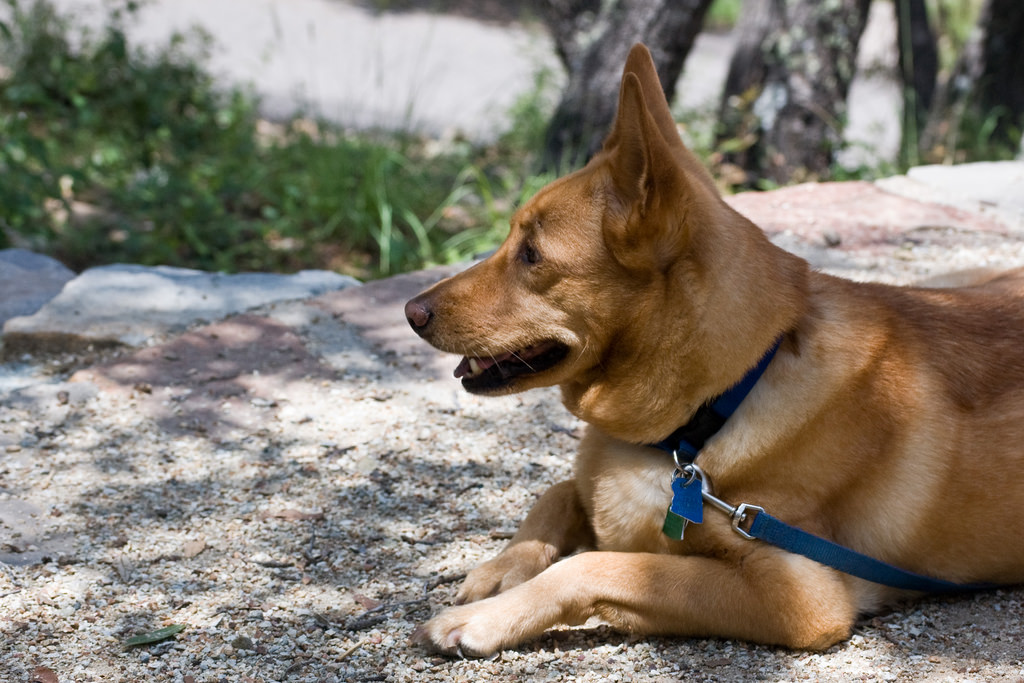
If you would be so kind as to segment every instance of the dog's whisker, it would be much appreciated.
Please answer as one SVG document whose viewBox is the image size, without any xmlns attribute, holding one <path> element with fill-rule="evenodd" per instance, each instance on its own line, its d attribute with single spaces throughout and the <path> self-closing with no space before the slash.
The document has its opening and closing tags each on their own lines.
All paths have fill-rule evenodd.
<svg viewBox="0 0 1024 683">
<path fill-rule="evenodd" d="M 528 368 L 532 371 L 535 371 L 534 367 L 525 359 L 520 356 L 517 351 L 510 352 L 512 356 L 522 363 Z"/>
</svg>

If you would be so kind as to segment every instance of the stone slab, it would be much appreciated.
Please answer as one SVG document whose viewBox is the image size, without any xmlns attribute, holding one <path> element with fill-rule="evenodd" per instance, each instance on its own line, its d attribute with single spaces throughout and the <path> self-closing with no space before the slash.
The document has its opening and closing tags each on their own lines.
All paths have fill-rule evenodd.
<svg viewBox="0 0 1024 683">
<path fill-rule="evenodd" d="M 949 228 L 965 232 L 1003 234 L 1009 233 L 1009 227 L 998 218 L 954 206 L 930 203 L 890 192 L 874 183 L 858 181 L 854 182 L 809 183 L 761 193 L 749 192 L 727 197 L 729 204 L 771 235 L 789 233 L 811 243 L 833 247 L 856 248 L 899 245 L 909 233 L 925 228 Z"/>
<path fill-rule="evenodd" d="M 887 192 L 930 204 L 947 206 L 976 213 L 1003 224 L 1005 228 L 1016 233 L 1024 233 L 1024 161 L 1004 161 L 1000 162 L 981 162 L 951 166 L 933 165 L 911 168 L 905 176 L 896 176 L 876 181 L 876 185 Z"/>
<path fill-rule="evenodd" d="M 58 295 L 33 315 L 12 318 L 3 325 L 4 355 L 9 357 L 24 353 L 69 351 L 89 346 L 140 345 L 166 334 L 182 331 L 196 323 L 213 321 L 270 303 L 310 297 L 360 284 L 353 278 L 326 271 L 303 271 L 293 275 L 250 273 L 231 275 L 164 266 L 113 265 L 89 269 L 67 284 Z"/>
<path fill-rule="evenodd" d="M 64 285 L 75 277 L 75 273 L 55 259 L 23 249 L 12 248 L 0 250 L 0 326 L 11 318 L 33 314 L 60 292 Z"/>
<path fill-rule="evenodd" d="M 1012 209 L 1024 215 L 1024 162 L 1005 161 L 1003 162 L 980 162 L 953 166 L 937 165 L 922 166 L 910 169 L 907 174 L 910 179 L 930 186 L 947 195 L 955 195 L 984 204 L 995 205 L 1008 209 Z"/>
</svg>

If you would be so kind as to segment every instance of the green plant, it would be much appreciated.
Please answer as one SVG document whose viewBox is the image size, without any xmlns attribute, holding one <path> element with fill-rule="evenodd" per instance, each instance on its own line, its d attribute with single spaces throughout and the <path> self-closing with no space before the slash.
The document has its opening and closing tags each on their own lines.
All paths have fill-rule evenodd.
<svg viewBox="0 0 1024 683">
<path fill-rule="evenodd" d="M 958 111 L 954 120 L 955 134 L 952 138 L 952 162 L 959 163 L 986 160 L 1013 160 L 1018 153 L 1022 132 L 1019 127 L 1013 124 L 1005 108 L 998 108 L 982 112 L 978 108 L 967 106 Z M 1005 134 L 997 135 L 996 133 L 1002 119 L 1009 120 Z"/>
<path fill-rule="evenodd" d="M 146 52 L 129 44 L 123 26 L 137 6 L 128 2 L 112 13 L 100 32 L 89 33 L 44 1 L 5 0 L 12 20 L 0 29 L 13 37 L 0 59 L 9 66 L 0 88 L 0 239 L 51 252 L 75 268 L 113 261 L 173 264 L 215 270 L 284 270 L 327 266 L 368 278 L 464 257 L 490 239 L 495 201 L 480 200 L 492 178 L 474 165 L 492 165 L 465 144 L 453 143 L 438 150 L 404 135 L 349 137 L 328 125 L 300 118 L 282 127 L 259 121 L 257 100 L 244 89 L 219 90 L 203 66 L 209 47 L 206 40 L 187 41 L 177 36 L 163 49 Z"/>
<path fill-rule="evenodd" d="M 943 71 L 950 71 L 962 50 L 975 26 L 983 3 L 982 0 L 927 0 L 928 13 L 936 31 L 940 61 L 940 66 Z"/>
<path fill-rule="evenodd" d="M 232 230 L 212 235 L 203 230 L 222 213 L 223 200 L 238 191 L 233 174 L 222 172 L 221 159 L 244 160 L 256 144 L 249 133 L 256 119 L 253 100 L 239 92 L 220 95 L 199 63 L 205 56 L 205 43 L 175 38 L 164 49 L 150 54 L 128 45 L 123 21 L 138 5 L 130 2 L 113 11 L 97 36 L 82 28 L 73 36 L 69 17 L 59 15 L 47 1 L 24 6 L 19 0 L 6 0 L 12 12 L 9 78 L 0 85 L 0 131 L 5 141 L 0 152 L 0 171 L 6 179 L 0 197 L 0 228 L 20 235 L 33 245 L 46 244 L 74 263 L 86 259 L 104 260 L 112 255 L 139 256 L 140 260 L 174 262 L 191 252 L 212 265 L 222 253 L 231 252 L 244 235 Z"/>
<path fill-rule="evenodd" d="M 498 143 L 501 153 L 510 157 L 527 158 L 531 164 L 535 162 L 534 155 L 543 148 L 545 135 L 549 120 L 556 106 L 557 98 L 553 82 L 555 75 L 550 68 L 544 67 L 537 70 L 534 76 L 533 87 L 516 99 L 509 111 L 510 124 L 507 131 L 499 137 Z"/>
<path fill-rule="evenodd" d="M 708 9 L 705 21 L 705 25 L 710 28 L 716 30 L 726 30 L 736 25 L 743 5 L 743 0 L 715 0 Z"/>
</svg>

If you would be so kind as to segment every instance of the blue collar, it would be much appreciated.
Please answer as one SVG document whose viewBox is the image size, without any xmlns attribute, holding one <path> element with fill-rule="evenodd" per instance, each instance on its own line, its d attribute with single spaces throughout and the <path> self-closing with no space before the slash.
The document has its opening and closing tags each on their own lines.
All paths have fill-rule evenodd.
<svg viewBox="0 0 1024 683">
<path fill-rule="evenodd" d="M 676 455 L 679 462 L 692 462 L 708 440 L 718 432 L 752 390 L 773 359 L 784 337 L 780 336 L 759 361 L 740 381 L 715 399 L 702 405 L 688 422 L 676 430 L 666 439 L 650 445 Z"/>
</svg>

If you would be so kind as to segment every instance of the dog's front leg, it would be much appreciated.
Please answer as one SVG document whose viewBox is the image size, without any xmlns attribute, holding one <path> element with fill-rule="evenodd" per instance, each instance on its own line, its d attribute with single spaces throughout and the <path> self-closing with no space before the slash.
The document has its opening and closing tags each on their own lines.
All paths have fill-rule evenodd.
<svg viewBox="0 0 1024 683">
<path fill-rule="evenodd" d="M 804 649 L 823 649 L 849 636 L 856 614 L 855 600 L 847 582 L 836 572 L 808 560 L 771 549 L 748 554 L 742 561 L 706 557 L 607 552 L 587 552 L 559 561 L 534 578 L 496 596 L 472 604 L 449 608 L 416 630 L 412 639 L 444 652 L 485 656 L 535 637 L 558 624 L 579 624 L 596 615 L 622 631 L 651 634 L 735 638 Z"/>
<path fill-rule="evenodd" d="M 556 484 L 545 492 L 530 511 L 525 520 L 508 545 L 499 555 L 471 571 L 457 594 L 457 604 L 476 601 L 501 592 L 529 580 L 549 567 L 555 560 L 572 552 L 582 546 L 593 545 L 592 532 L 573 479 Z"/>
</svg>

